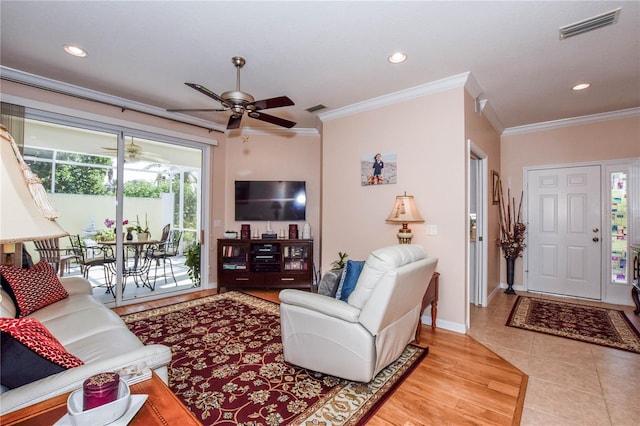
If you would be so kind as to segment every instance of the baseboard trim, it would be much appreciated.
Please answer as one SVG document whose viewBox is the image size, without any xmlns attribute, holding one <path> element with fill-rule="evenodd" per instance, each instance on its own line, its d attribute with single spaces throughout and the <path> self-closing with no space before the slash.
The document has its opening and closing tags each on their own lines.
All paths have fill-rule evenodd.
<svg viewBox="0 0 640 426">
<path fill-rule="evenodd" d="M 464 324 L 457 323 L 440 319 L 436 319 L 436 327 L 455 332 L 463 334 L 466 334 L 467 330 Z M 423 315 L 421 318 L 421 322 L 425 325 L 430 327 L 432 323 L 430 313 L 427 315 Z"/>
</svg>

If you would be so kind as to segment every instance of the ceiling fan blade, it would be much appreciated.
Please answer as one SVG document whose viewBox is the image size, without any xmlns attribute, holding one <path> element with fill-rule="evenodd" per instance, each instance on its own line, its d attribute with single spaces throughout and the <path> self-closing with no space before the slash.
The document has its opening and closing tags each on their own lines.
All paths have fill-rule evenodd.
<svg viewBox="0 0 640 426">
<path fill-rule="evenodd" d="M 256 110 L 268 109 L 295 105 L 291 99 L 286 96 L 281 96 L 279 97 L 271 98 L 257 101 L 253 102 Z"/>
<path fill-rule="evenodd" d="M 264 113 L 254 111 L 249 113 L 249 116 L 252 118 L 271 123 L 282 127 L 291 128 L 296 125 L 296 123 L 288 120 L 277 117 Z"/>
<path fill-rule="evenodd" d="M 199 111 L 208 112 L 219 112 L 226 111 L 229 109 L 227 108 L 219 108 L 217 109 L 168 109 L 165 111 L 170 112 L 195 112 Z"/>
<path fill-rule="evenodd" d="M 239 129 L 242 117 L 242 116 L 241 114 L 239 115 L 231 115 L 228 122 L 227 129 L 228 130 Z"/>
<path fill-rule="evenodd" d="M 163 159 L 165 158 L 154 156 L 142 155 L 135 158 L 137 158 L 137 159 L 149 162 L 150 163 L 164 164 L 168 163 L 168 160 Z"/>
<path fill-rule="evenodd" d="M 186 85 L 214 99 L 226 107 L 229 108 L 232 106 L 228 102 L 218 95 L 205 87 L 199 84 L 195 83 L 188 83 L 187 81 Z"/>
</svg>

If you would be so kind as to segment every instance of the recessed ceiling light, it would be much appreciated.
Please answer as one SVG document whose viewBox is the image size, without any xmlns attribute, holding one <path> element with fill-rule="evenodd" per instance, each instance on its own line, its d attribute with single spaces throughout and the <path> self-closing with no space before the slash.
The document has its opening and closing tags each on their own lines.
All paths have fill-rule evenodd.
<svg viewBox="0 0 640 426">
<path fill-rule="evenodd" d="M 402 52 L 396 52 L 394 53 L 388 57 L 388 61 L 395 64 L 404 62 L 407 58 L 406 54 Z"/>
<path fill-rule="evenodd" d="M 592 85 L 588 83 L 582 83 L 574 86 L 571 88 L 575 91 L 580 91 L 588 88 Z"/>
<path fill-rule="evenodd" d="M 64 48 L 65 51 L 70 54 L 77 57 L 85 57 L 87 56 L 87 52 L 83 49 L 79 47 L 72 45 L 65 45 Z"/>
</svg>

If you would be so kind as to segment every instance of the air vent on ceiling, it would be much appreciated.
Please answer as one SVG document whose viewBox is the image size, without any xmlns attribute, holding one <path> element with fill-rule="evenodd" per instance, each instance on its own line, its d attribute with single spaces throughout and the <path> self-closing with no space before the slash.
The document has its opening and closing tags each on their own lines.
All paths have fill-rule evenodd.
<svg viewBox="0 0 640 426">
<path fill-rule="evenodd" d="M 621 8 L 616 9 L 575 23 L 559 28 L 560 39 L 565 39 L 574 36 L 612 24 L 617 22 L 620 14 Z"/>
<path fill-rule="evenodd" d="M 311 113 L 315 112 L 319 110 L 324 109 L 327 107 L 321 104 L 319 104 L 314 106 L 313 106 L 306 109 L 306 111 L 310 112 Z"/>
</svg>

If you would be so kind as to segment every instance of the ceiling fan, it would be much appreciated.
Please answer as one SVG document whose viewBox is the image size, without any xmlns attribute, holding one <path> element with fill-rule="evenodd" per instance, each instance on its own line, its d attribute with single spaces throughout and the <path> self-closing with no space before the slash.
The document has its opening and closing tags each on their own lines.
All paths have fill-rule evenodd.
<svg viewBox="0 0 640 426">
<path fill-rule="evenodd" d="M 168 109 L 169 112 L 208 111 L 232 111 L 227 126 L 227 130 L 238 129 L 243 115 L 246 111 L 249 117 L 287 128 L 293 127 L 296 123 L 291 121 L 264 113 L 262 110 L 294 105 L 294 102 L 286 96 L 282 96 L 278 97 L 255 101 L 253 96 L 240 90 L 240 69 L 244 66 L 246 62 L 244 58 L 235 56 L 231 60 L 237 71 L 237 76 L 236 89 L 232 91 L 228 91 L 218 95 L 200 84 L 194 83 L 184 83 L 188 86 L 214 99 L 220 103 L 223 108 L 219 109 Z"/>
<path fill-rule="evenodd" d="M 124 155 L 125 159 L 125 162 L 145 161 L 159 163 L 167 163 L 167 160 L 163 159 L 160 155 L 152 152 L 143 151 L 143 147 L 139 145 L 134 142 L 134 138 L 131 138 L 130 142 L 125 144 L 125 151 Z M 117 152 L 117 148 L 107 147 L 102 147 L 105 151 L 110 152 Z"/>
</svg>

